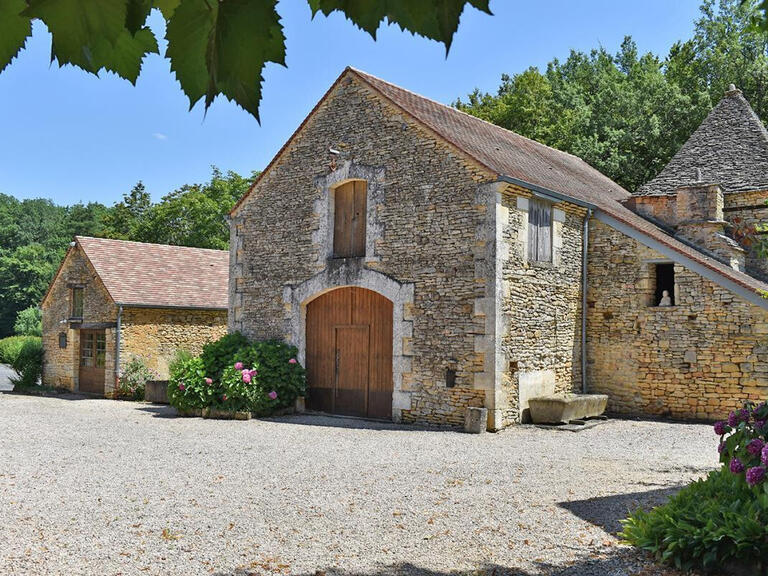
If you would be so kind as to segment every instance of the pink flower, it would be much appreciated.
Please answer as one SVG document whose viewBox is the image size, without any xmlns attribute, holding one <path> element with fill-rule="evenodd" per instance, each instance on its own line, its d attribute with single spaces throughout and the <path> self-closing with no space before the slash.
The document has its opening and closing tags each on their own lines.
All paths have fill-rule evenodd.
<svg viewBox="0 0 768 576">
<path fill-rule="evenodd" d="M 225 394 L 223 394 L 222 397 L 222 401 L 226 402 L 228 398 L 229 397 Z"/>
<path fill-rule="evenodd" d="M 211 378 L 206 377 L 205 379 L 205 383 L 208 385 L 211 385 L 213 382 Z"/>
<path fill-rule="evenodd" d="M 242 374 L 242 378 L 243 382 L 247 384 L 251 382 L 251 376 L 249 372 L 247 371 L 243 371 Z"/>
<path fill-rule="evenodd" d="M 181 391 L 184 391 L 185 389 L 185 385 L 183 382 L 178 385 L 178 389 Z"/>
<path fill-rule="evenodd" d="M 294 358 L 291 358 L 289 361 L 290 364 L 296 364 L 297 362 L 298 361 Z"/>
<path fill-rule="evenodd" d="M 257 375 L 258 373 L 258 371 L 254 369 L 253 368 L 250 372 L 251 377 L 253 377 Z"/>
<path fill-rule="evenodd" d="M 241 370 L 243 369 L 243 365 L 242 362 L 236 362 L 234 366 L 235 369 L 237 370 Z"/>
<path fill-rule="evenodd" d="M 277 399 L 277 395 L 276 391 L 273 390 L 268 394 L 269 398 L 273 400 Z"/>
</svg>

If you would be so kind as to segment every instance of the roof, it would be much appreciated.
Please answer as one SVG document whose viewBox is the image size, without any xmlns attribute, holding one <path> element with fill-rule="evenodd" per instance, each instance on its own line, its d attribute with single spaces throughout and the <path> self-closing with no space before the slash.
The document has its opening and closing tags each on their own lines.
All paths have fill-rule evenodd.
<svg viewBox="0 0 768 576">
<path fill-rule="evenodd" d="M 226 251 L 77 236 L 74 241 L 83 251 L 114 301 L 125 306 L 219 309 L 228 309 L 229 252 Z"/>
<path fill-rule="evenodd" d="M 740 90 L 732 87 L 711 111 L 703 122 L 657 176 L 639 188 L 634 195 L 672 195 L 679 186 L 692 184 L 698 181 L 718 183 L 726 193 L 768 189 L 768 132 Z M 697 178 L 697 170 L 702 171 Z"/>
<path fill-rule="evenodd" d="M 429 99 L 353 68 L 347 68 L 335 82 L 273 159 L 254 184 L 232 210 L 232 215 L 258 183 L 279 159 L 315 112 L 332 93 L 341 80 L 349 76 L 357 78 L 391 104 L 432 132 L 438 137 L 489 170 L 499 179 L 558 195 L 574 203 L 601 211 L 617 222 L 626 225 L 634 234 L 659 245 L 714 274 L 714 278 L 727 279 L 729 285 L 744 288 L 750 293 L 768 291 L 768 285 L 742 272 L 737 271 L 692 247 L 675 239 L 660 228 L 627 208 L 623 203 L 631 197 L 630 193 L 578 157 L 549 147 L 453 108 Z"/>
</svg>

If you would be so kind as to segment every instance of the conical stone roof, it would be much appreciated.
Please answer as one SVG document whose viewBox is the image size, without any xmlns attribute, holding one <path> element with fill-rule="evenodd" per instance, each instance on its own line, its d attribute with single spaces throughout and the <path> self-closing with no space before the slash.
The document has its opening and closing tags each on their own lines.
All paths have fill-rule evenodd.
<svg viewBox="0 0 768 576">
<path fill-rule="evenodd" d="M 687 141 L 657 176 L 639 188 L 634 194 L 639 196 L 674 194 L 677 187 L 698 182 L 719 183 L 726 193 L 768 189 L 768 132 L 740 90 L 731 85 L 729 90 Z"/>
</svg>

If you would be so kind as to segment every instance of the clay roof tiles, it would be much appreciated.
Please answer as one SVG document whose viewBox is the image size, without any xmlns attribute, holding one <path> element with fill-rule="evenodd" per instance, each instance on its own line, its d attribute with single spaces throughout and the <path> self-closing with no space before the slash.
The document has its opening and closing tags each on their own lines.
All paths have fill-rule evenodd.
<svg viewBox="0 0 768 576">
<path fill-rule="evenodd" d="M 228 305 L 229 252 L 225 251 L 77 236 L 75 240 L 90 261 L 110 295 L 116 303 L 131 306 L 217 309 L 226 309 Z"/>
</svg>

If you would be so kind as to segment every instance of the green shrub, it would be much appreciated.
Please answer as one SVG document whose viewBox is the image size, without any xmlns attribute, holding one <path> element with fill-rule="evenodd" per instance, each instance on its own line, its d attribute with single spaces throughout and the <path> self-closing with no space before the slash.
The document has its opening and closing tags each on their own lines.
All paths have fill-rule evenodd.
<svg viewBox="0 0 768 576">
<path fill-rule="evenodd" d="M 112 398 L 117 399 L 140 401 L 144 400 L 146 387 L 147 382 L 157 379 L 157 375 L 150 370 L 146 365 L 143 359 L 134 355 L 126 365 L 119 378 L 116 386 L 112 393 Z"/>
<path fill-rule="evenodd" d="M 22 345 L 21 349 L 11 365 L 16 373 L 16 377 L 11 377 L 11 381 L 14 386 L 14 390 L 19 390 L 32 387 L 37 386 L 42 375 L 43 350 L 42 345 L 41 338 L 29 337 Z"/>
<path fill-rule="evenodd" d="M 25 336 L 12 336 L 0 340 L 0 363 L 12 365 L 19 354 L 24 344 L 33 337 Z"/>
<path fill-rule="evenodd" d="M 26 336 L 33 336 L 42 337 L 42 313 L 40 308 L 36 306 L 31 306 L 18 312 L 14 326 L 14 330 L 17 335 Z"/>
<path fill-rule="evenodd" d="M 194 357 L 190 352 L 184 349 L 177 349 L 174 354 L 173 358 L 169 364 L 169 373 L 173 373 L 176 368 L 183 363 L 186 362 Z"/>
<path fill-rule="evenodd" d="M 235 332 L 224 336 L 218 340 L 209 343 L 204 346 L 200 357 L 203 362 L 207 375 L 216 381 L 220 381 L 225 368 L 233 364 L 239 351 L 249 345 L 249 341 L 239 332 Z"/>
<path fill-rule="evenodd" d="M 768 402 L 757 406 L 747 403 L 744 409 L 730 414 L 728 420 L 715 423 L 715 431 L 720 437 L 719 451 L 722 465 L 720 469 L 684 488 L 665 505 L 647 512 L 639 510 L 623 522 L 624 527 L 621 536 L 630 543 L 654 554 L 656 558 L 684 570 L 695 568 L 720 569 L 731 564 L 745 567 L 753 574 L 768 574 L 768 565 L 764 564 L 768 558 L 768 483 L 765 478 L 768 465 L 768 447 L 765 442 L 768 431 Z"/>
<path fill-rule="evenodd" d="M 273 391 L 278 395 L 275 400 L 266 407 L 271 411 L 293 405 L 297 397 L 306 395 L 306 377 L 304 368 L 299 364 L 296 358 L 299 350 L 279 340 L 268 340 L 255 343 L 240 352 L 238 359 L 247 365 L 258 365 L 258 385 L 268 394 Z"/>
<path fill-rule="evenodd" d="M 194 357 L 189 359 L 178 362 L 171 371 L 168 387 L 168 399 L 170 404 L 178 409 L 183 411 L 203 408 L 211 405 L 214 397 L 214 392 L 211 379 L 207 378 L 202 358 Z"/>
</svg>

